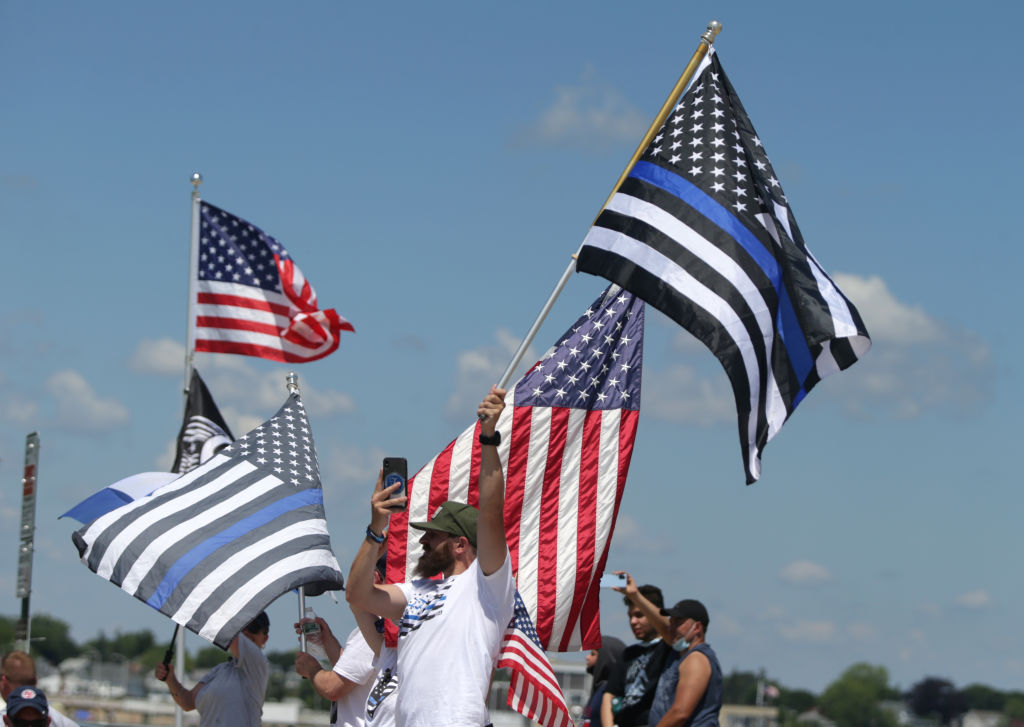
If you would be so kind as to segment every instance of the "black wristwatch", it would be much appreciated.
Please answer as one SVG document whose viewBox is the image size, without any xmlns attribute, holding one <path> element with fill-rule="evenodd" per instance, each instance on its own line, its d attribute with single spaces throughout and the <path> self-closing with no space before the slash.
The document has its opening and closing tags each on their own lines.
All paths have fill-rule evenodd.
<svg viewBox="0 0 1024 727">
<path fill-rule="evenodd" d="M 480 444 L 485 445 L 498 446 L 501 442 L 501 435 L 499 431 L 495 431 L 493 435 L 486 435 L 481 432 L 478 437 Z"/>
</svg>

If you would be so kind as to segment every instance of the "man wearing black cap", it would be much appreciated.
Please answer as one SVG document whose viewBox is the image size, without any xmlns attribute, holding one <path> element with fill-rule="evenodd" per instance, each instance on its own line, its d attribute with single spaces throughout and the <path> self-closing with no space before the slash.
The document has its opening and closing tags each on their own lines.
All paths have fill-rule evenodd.
<svg viewBox="0 0 1024 727">
<path fill-rule="evenodd" d="M 495 427 L 504 408 L 505 391 L 494 386 L 479 406 L 481 462 L 479 478 L 479 509 L 452 500 L 442 504 L 428 522 L 410 522 L 410 526 L 425 532 L 420 540 L 424 552 L 416 565 L 417 580 L 410 583 L 375 585 L 372 578 L 377 547 L 387 526 L 390 508 L 404 505 L 406 497 L 391 497 L 399 485 L 383 488 L 380 476 L 371 499 L 371 519 L 365 539 L 351 566 L 346 597 L 354 607 L 392 619 L 400 625 L 396 664 L 402 681 L 395 704 L 396 722 L 404 727 L 479 727 L 488 721 L 486 702 L 490 677 L 500 648 L 502 636 L 513 615 L 515 590 L 503 521 L 504 481 L 497 446 L 501 441 Z"/>
<path fill-rule="evenodd" d="M 718 717 L 722 702 L 722 671 L 714 651 L 705 641 L 709 620 L 708 612 L 702 603 L 693 599 L 684 599 L 669 609 L 661 609 L 661 615 L 668 616 L 673 648 L 677 657 L 667 662 L 658 682 L 649 715 L 649 725 L 660 727 L 718 727 Z"/>
<path fill-rule="evenodd" d="M 23 686 L 14 690 L 7 698 L 6 712 L 3 716 L 4 724 L 8 727 L 47 727 L 50 723 L 48 702 L 44 694 L 37 688 L 33 686 Z"/>
</svg>

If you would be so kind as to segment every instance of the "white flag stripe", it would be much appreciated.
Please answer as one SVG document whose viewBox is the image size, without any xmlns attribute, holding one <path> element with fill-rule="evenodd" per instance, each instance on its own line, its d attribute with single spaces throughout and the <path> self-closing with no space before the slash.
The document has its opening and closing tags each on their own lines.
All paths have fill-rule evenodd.
<svg viewBox="0 0 1024 727">
<path fill-rule="evenodd" d="M 328 535 L 326 521 L 316 518 L 293 524 L 255 542 L 235 553 L 201 579 L 171 617 L 177 623 L 185 625 L 192 619 L 197 611 L 210 597 L 215 591 L 248 564 L 259 560 L 289 541 L 312 535 Z"/>
<path fill-rule="evenodd" d="M 808 254 L 808 263 L 822 297 L 825 301 L 831 314 L 837 337 L 848 338 L 858 338 L 858 332 L 847 302 L 813 256 Z"/>
<path fill-rule="evenodd" d="M 313 355 L 318 349 L 298 344 L 274 335 L 257 332 L 224 328 L 210 328 L 197 325 L 196 330 L 197 339 L 209 341 L 215 341 L 245 343 L 266 347 L 298 355 Z M 334 343 L 325 343 L 319 348 L 330 348 Z"/>
<path fill-rule="evenodd" d="M 317 566 L 339 570 L 338 562 L 330 551 L 318 549 L 311 551 L 305 551 L 274 562 L 262 573 L 259 581 L 253 581 L 237 591 L 207 620 L 206 624 L 200 631 L 200 635 L 210 640 L 214 640 L 230 619 L 271 582 L 287 576 L 292 572 Z"/>
<path fill-rule="evenodd" d="M 471 455 L 474 444 L 473 439 L 473 430 L 469 430 L 458 437 L 455 441 L 450 462 L 450 470 L 448 499 L 460 502 L 466 502 L 469 494 L 469 484 L 472 459 Z"/>
<path fill-rule="evenodd" d="M 175 498 L 170 499 L 141 516 L 137 520 L 121 530 L 109 545 L 95 571 L 99 576 L 109 580 L 117 562 L 127 547 L 136 540 L 143 531 L 163 518 L 170 517 L 181 511 L 193 507 L 208 497 L 233 484 L 237 480 L 256 469 L 254 465 L 246 461 L 241 461 L 226 473 L 214 480 L 191 491 L 185 492 Z M 205 472 L 207 468 L 199 468 Z"/>
<path fill-rule="evenodd" d="M 557 681 L 552 678 L 552 673 L 535 669 L 535 660 L 539 658 L 538 654 L 546 656 L 543 651 L 533 650 L 535 654 L 532 658 L 529 653 L 532 649 L 518 640 L 511 640 L 504 646 L 503 660 L 513 661 L 522 666 L 524 672 L 534 677 L 535 683 L 539 683 L 556 693 L 561 691 Z"/>
<path fill-rule="evenodd" d="M 546 470 L 551 423 L 551 409 L 547 407 L 534 407 L 530 410 L 523 411 L 522 415 L 532 415 L 527 462 L 526 478 L 523 495 L 523 506 L 520 521 L 520 529 L 517 584 L 524 601 L 529 607 L 531 619 L 537 618 L 535 611 L 538 600 L 539 535 L 541 524 L 541 511 L 544 474 Z"/>
<path fill-rule="evenodd" d="M 579 484 L 583 428 L 588 411 L 580 409 L 573 409 L 569 412 L 565 447 L 560 475 L 557 551 L 557 582 L 575 584 L 577 576 L 577 543 L 579 516 Z M 570 613 L 575 597 L 575 589 L 557 589 L 551 643 L 560 644 L 568 624 Z"/>
<path fill-rule="evenodd" d="M 139 585 L 161 556 L 178 542 L 223 517 L 245 510 L 245 506 L 264 494 L 281 485 L 281 480 L 274 476 L 266 476 L 237 494 L 209 508 L 201 510 L 193 517 L 168 530 L 150 542 L 136 560 L 121 585 L 122 589 L 134 596 Z"/>
<path fill-rule="evenodd" d="M 196 317 L 210 317 L 231 319 L 245 321 L 272 326 L 279 330 L 287 328 L 289 324 L 288 316 L 278 315 L 270 311 L 238 305 L 199 303 L 196 306 Z M 200 322 L 196 324 L 201 328 L 218 328 L 218 325 L 205 326 Z"/>
<path fill-rule="evenodd" d="M 83 535 L 84 539 L 89 543 L 88 547 L 81 556 L 82 562 L 87 564 L 95 542 L 99 535 L 114 523 L 139 508 L 147 505 L 152 501 L 142 497 L 103 515 L 90 524 Z M 228 461 L 228 457 L 218 454 L 213 457 L 202 467 L 191 471 L 159 489 L 159 496 L 176 492 L 189 485 L 198 477 L 203 476 L 208 469 L 214 469 Z M 153 491 L 152 495 L 158 494 Z"/>
<path fill-rule="evenodd" d="M 412 495 L 408 504 L 408 522 L 421 522 L 430 520 L 429 503 L 430 485 L 437 460 L 436 456 L 415 475 L 415 481 L 411 490 Z M 422 532 L 410 527 L 407 533 L 407 544 L 405 574 L 413 574 L 421 549 L 418 540 L 422 536 Z"/>
<path fill-rule="evenodd" d="M 291 303 L 287 296 L 279 292 L 247 285 L 228 282 L 209 280 L 198 280 L 197 285 L 198 293 L 208 293 L 254 300 L 264 300 L 270 304 L 288 307 Z"/>
</svg>

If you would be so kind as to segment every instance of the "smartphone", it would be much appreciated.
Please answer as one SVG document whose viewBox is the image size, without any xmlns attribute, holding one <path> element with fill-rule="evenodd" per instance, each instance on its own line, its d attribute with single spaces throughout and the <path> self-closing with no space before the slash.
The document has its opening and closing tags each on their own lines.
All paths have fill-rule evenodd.
<svg viewBox="0 0 1024 727">
<path fill-rule="evenodd" d="M 382 464 L 383 482 L 383 487 L 388 487 L 399 482 L 400 486 L 389 496 L 393 498 L 407 495 L 407 461 L 405 458 L 389 457 L 385 457 Z M 391 507 L 391 509 L 396 511 L 405 509 L 405 505 Z"/>
<path fill-rule="evenodd" d="M 621 574 L 617 575 L 613 573 L 607 572 L 602 575 L 600 582 L 600 587 L 605 588 L 619 587 L 623 589 L 626 585 L 626 578 L 625 574 Z"/>
</svg>

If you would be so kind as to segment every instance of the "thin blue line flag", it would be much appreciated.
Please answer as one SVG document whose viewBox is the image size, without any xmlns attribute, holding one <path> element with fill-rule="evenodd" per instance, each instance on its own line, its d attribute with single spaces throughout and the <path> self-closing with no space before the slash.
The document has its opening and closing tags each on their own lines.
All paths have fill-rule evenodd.
<svg viewBox="0 0 1024 727">
<path fill-rule="evenodd" d="M 210 460 L 155 492 L 104 514 L 72 535 L 82 561 L 93 572 L 221 648 L 227 648 L 234 636 L 281 594 L 303 585 L 308 596 L 343 588 L 343 578 L 331 545 L 326 523 L 318 464 L 312 434 L 300 397 L 293 393 L 274 417 L 215 454 Z"/>
</svg>

